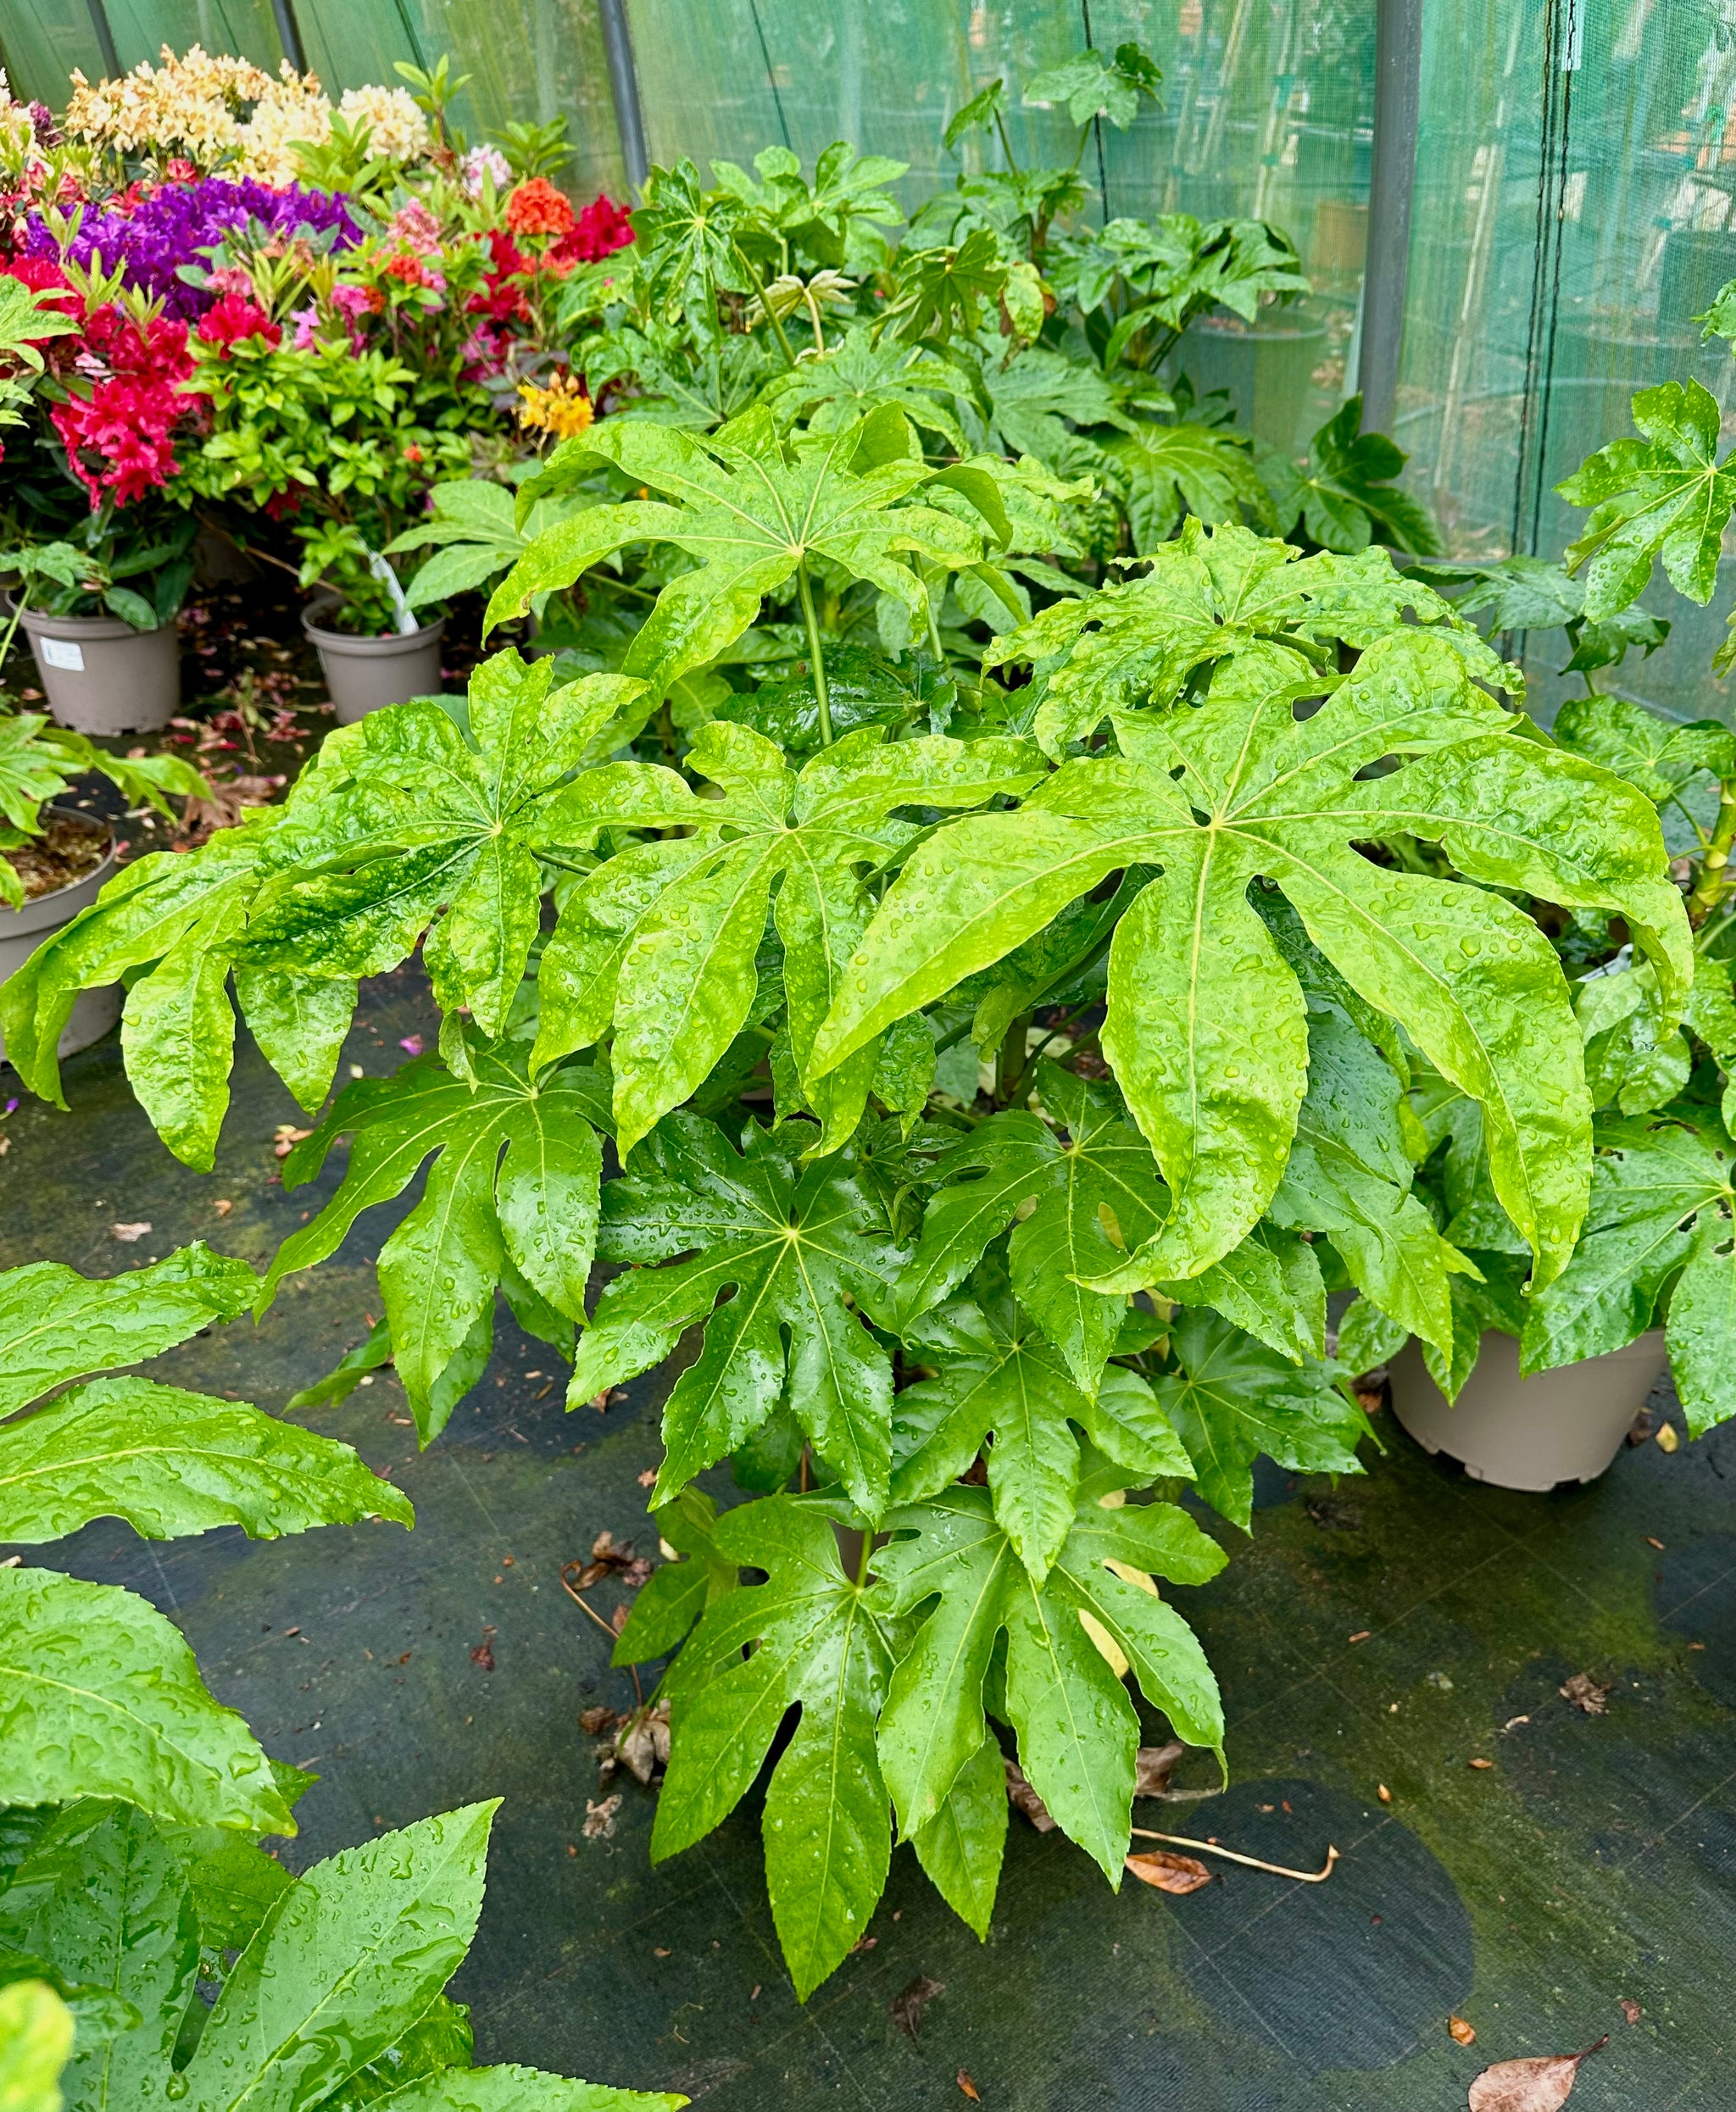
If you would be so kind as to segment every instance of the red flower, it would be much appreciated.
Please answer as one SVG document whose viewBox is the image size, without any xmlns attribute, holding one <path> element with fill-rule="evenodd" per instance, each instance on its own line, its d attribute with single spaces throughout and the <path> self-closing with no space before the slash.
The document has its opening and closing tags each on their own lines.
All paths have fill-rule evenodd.
<svg viewBox="0 0 1736 2112">
<path fill-rule="evenodd" d="M 164 173 L 165 181 L 171 183 L 191 184 L 198 181 L 199 172 L 192 162 L 181 157 L 172 157 L 165 165 Z"/>
<path fill-rule="evenodd" d="M 630 244 L 635 239 L 627 210 L 602 193 L 578 214 L 572 228 L 550 252 L 550 262 L 559 267 L 598 261 Z"/>
<path fill-rule="evenodd" d="M 507 197 L 505 214 L 507 227 L 515 235 L 566 236 L 575 226 L 574 211 L 568 198 L 544 177 L 537 176 L 519 185 Z"/>
<path fill-rule="evenodd" d="M 198 335 L 202 341 L 219 349 L 225 355 L 240 340 L 261 337 L 268 347 L 275 348 L 281 342 L 281 330 L 257 305 L 242 295 L 231 292 L 224 294 L 210 308 L 198 324 Z"/>
<path fill-rule="evenodd" d="M 510 320 L 528 318 L 529 311 L 521 290 L 509 281 L 529 275 L 535 267 L 504 232 L 495 229 L 487 236 L 492 261 L 483 290 L 471 295 L 466 302 L 466 313 L 485 315 L 497 324 Z"/>
<path fill-rule="evenodd" d="M 90 390 L 51 407 L 50 417 L 67 451 L 68 468 L 88 490 L 93 512 L 108 492 L 123 506 L 161 486 L 179 469 L 173 454 L 173 431 L 191 406 L 181 386 L 192 374 L 186 324 L 157 316 L 143 329 L 114 308 L 99 308 L 86 323 L 78 364 Z"/>
</svg>

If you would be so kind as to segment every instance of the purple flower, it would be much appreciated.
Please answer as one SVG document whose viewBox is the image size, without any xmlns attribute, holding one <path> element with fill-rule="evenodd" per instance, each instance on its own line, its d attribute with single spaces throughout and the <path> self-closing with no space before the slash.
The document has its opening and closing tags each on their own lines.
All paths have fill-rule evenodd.
<svg viewBox="0 0 1736 2112">
<path fill-rule="evenodd" d="M 316 237 L 331 231 L 335 248 L 352 247 L 362 239 L 342 196 L 294 186 L 278 189 L 256 181 L 207 177 L 188 185 L 165 185 L 128 211 L 112 206 L 100 212 L 86 211 L 68 253 L 85 269 L 99 250 L 106 267 L 124 266 L 126 284 L 164 300 L 170 316 L 192 323 L 201 318 L 217 297 L 217 289 L 192 286 L 177 275 L 179 266 L 203 262 L 201 255 L 250 223 L 270 234 L 290 238 L 300 231 Z M 24 248 L 27 255 L 58 258 L 60 248 L 35 212 L 28 221 Z"/>
</svg>

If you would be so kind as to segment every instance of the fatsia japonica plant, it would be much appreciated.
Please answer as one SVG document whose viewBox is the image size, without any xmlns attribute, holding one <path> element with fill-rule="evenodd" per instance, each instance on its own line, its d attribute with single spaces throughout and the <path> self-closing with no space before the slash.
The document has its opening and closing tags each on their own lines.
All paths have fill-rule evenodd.
<svg viewBox="0 0 1736 2112">
<path fill-rule="evenodd" d="M 1485 1281 L 1466 1294 L 1451 1376 L 1461 1379 L 1478 1325 L 1519 1336 L 1522 1370 L 1534 1372 L 1622 1348 L 1651 1326 L 1665 1327 L 1672 1372 L 1690 1434 L 1697 1436 L 1736 1413 L 1736 1264 L 1731 1243 L 1736 1156 L 1736 916 L 1728 867 L 1736 840 L 1736 737 L 1719 718 L 1675 722 L 1603 686 L 1633 649 L 1649 657 L 1670 635 L 1670 619 L 1640 603 L 1659 567 L 1676 592 L 1704 607 L 1717 590 L 1721 543 L 1736 505 L 1736 473 L 1717 457 L 1720 413 L 1711 393 L 1691 381 L 1640 392 L 1631 404 L 1636 436 L 1611 440 L 1558 487 L 1588 518 L 1560 562 L 1525 554 L 1482 565 L 1431 566 L 1429 576 L 1459 590 L 1458 607 L 1485 615 L 1492 631 L 1564 632 L 1568 652 L 1561 672 L 1579 675 L 1584 692 L 1560 703 L 1550 735 L 1559 751 L 1590 759 L 1622 779 L 1658 810 L 1693 937 L 1686 1003 L 1627 920 L 1580 908 L 1550 927 L 1572 987 L 1595 1123 L 1592 1192 L 1583 1237 L 1565 1272 L 1529 1303 L 1517 1297 L 1514 1226 L 1482 1180 L 1482 1132 L 1476 1117 L 1437 1083 L 1418 1104 L 1438 1153 L 1428 1173 L 1444 1204 L 1464 1219 Z M 1708 336 L 1736 334 L 1736 281 L 1703 318 Z M 1713 659 L 1714 671 L 1728 672 L 1733 652 L 1728 641 Z"/>
<path fill-rule="evenodd" d="M 670 2112 L 686 2099 L 604 2089 L 518 2067 L 472 2068 L 467 2014 L 443 1993 L 477 1926 L 492 1803 L 442 1815 L 342 1853 L 294 1879 L 261 1841 L 297 1831 L 292 1807 L 315 1777 L 267 1758 L 242 1717 L 212 1698 L 177 1627 L 136 1593 L 20 1562 L 0 1569 L 0 2092 L 10 2104 L 34 2065 L 42 2105 L 96 2112 L 174 2101 L 208 2112 L 247 2102 L 344 2108 L 388 2102 L 409 2112 Z M 197 1245 L 116 1278 L 90 1281 L 55 1263 L 34 1264 L 0 1276 L 0 1542 L 29 1551 L 110 1516 L 155 1539 L 232 1526 L 264 1538 L 366 1518 L 413 1523 L 409 1502 L 346 1446 L 256 1409 L 136 1376 L 90 1377 L 148 1359 L 248 1310 L 259 1289 L 253 1269 Z"/>
<path fill-rule="evenodd" d="M 496 653 L 463 697 L 420 701 L 334 732 L 283 803 L 187 856 L 139 860 L 0 995 L 7 1043 L 34 1090 L 56 1098 L 55 1033 L 78 988 L 126 975 L 126 1066 L 164 1140 L 190 1164 L 212 1163 L 238 1007 L 302 1104 L 322 1104 L 360 979 L 420 953 L 444 1019 L 437 1053 L 347 1087 L 283 1168 L 293 1188 L 351 1139 L 337 1193 L 281 1251 L 259 1295 L 331 1250 L 364 1208 L 420 1190 L 379 1256 L 386 1321 L 325 1394 L 391 1353 L 428 1442 L 487 1362 L 497 1299 L 573 1360 L 569 1402 L 586 1402 L 691 1346 L 666 1399 L 653 1509 L 669 1548 L 618 1642 L 620 1662 L 666 1665 L 646 1707 L 669 1703 L 672 1742 L 653 1853 L 675 1855 L 725 1819 L 770 1760 L 763 1834 L 773 1918 L 804 1998 L 861 1937 L 901 1842 L 968 1924 L 987 1931 L 1006 1833 L 1006 1763 L 1117 1883 L 1146 1724 L 1221 1757 L 1225 1722 L 1212 1672 L 1170 1588 L 1205 1584 L 1226 1558 L 1203 1515 L 1248 1527 L 1257 1457 L 1298 1471 L 1353 1473 L 1367 1427 L 1349 1381 L 1392 1333 L 1460 1357 L 1467 1283 L 1486 1300 L 1561 1281 L 1588 1208 L 1593 1105 L 1567 981 L 1540 919 L 1620 917 L 1672 1017 L 1688 1001 L 1693 953 L 1651 799 L 1602 763 L 1552 743 L 1503 698 L 1519 681 L 1448 602 L 1375 550 L 1309 555 L 1233 525 L 1188 527 L 1121 584 L 1055 596 L 1027 622 L 972 639 L 976 665 L 914 709 L 844 728 L 826 708 L 847 647 L 817 607 L 854 588 L 911 612 L 938 575 L 998 564 L 1009 464 L 942 480 L 898 405 L 881 405 L 811 443 L 753 413 L 704 441 L 624 417 L 579 442 L 626 476 L 537 539 L 499 595 L 561 576 L 586 590 L 630 541 L 674 551 L 615 673 Z M 1487 1260 L 1416 1170 L 1447 1139 L 1522 1251 Z M 730 661 L 808 570 L 807 709 L 795 709 L 787 663 Z M 710 674 L 716 709 L 674 722 L 671 688 Z M 1334 1354 L 1329 1292 L 1356 1294 Z M 925 621 L 894 664 L 924 661 Z"/>
</svg>

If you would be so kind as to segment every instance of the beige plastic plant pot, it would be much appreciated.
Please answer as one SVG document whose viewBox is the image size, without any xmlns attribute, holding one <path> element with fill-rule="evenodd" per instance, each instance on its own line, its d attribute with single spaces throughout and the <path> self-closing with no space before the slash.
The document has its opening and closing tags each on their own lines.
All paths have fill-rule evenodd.
<svg viewBox="0 0 1736 2112">
<path fill-rule="evenodd" d="M 1654 1328 L 1615 1352 L 1522 1379 L 1517 1338 L 1495 1331 L 1483 1336 L 1477 1364 L 1455 1403 L 1449 1403 L 1430 1376 L 1414 1338 L 1389 1366 L 1394 1412 L 1400 1424 L 1427 1451 L 1458 1459 L 1472 1477 L 1517 1491 L 1546 1492 L 1564 1481 L 1592 1481 L 1606 1470 L 1667 1362 L 1664 1331 Z"/>
<path fill-rule="evenodd" d="M 301 615 L 304 633 L 315 647 L 339 725 L 353 724 L 375 710 L 441 692 L 441 651 L 445 619 L 439 619 L 412 633 L 369 636 L 326 629 L 318 620 L 331 614 L 334 604 L 329 599 L 317 601 Z"/>
<path fill-rule="evenodd" d="M 37 948 L 92 902 L 115 870 L 112 832 L 110 850 L 98 868 L 70 885 L 29 901 L 19 910 L 0 903 L 0 984 L 10 978 Z M 120 1015 L 124 992 L 118 985 L 80 992 L 58 1042 L 58 1055 L 64 1058 L 99 1041 L 114 1026 Z M 0 1065 L 5 1063 L 4 1037 L 0 1035 Z"/>
<path fill-rule="evenodd" d="M 51 715 L 62 725 L 97 737 L 161 731 L 177 713 L 181 701 L 178 630 L 172 621 L 149 631 L 136 631 L 117 617 L 54 617 L 26 607 L 20 620 L 35 657 Z"/>
</svg>

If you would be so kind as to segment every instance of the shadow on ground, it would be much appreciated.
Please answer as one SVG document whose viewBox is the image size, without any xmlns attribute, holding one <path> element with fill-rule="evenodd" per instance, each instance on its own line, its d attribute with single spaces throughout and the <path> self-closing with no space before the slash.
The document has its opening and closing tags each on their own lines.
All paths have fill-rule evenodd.
<svg viewBox="0 0 1736 2112">
<path fill-rule="evenodd" d="M 244 1713 L 271 1754 L 320 1772 L 284 1859 L 298 1867 L 378 1831 L 473 1798 L 503 1795 L 482 1931 L 456 1991 L 473 2005 L 480 2055 L 689 2093 L 710 2112 L 962 2107 L 961 2069 L 994 2112 L 1453 2112 L 1484 2060 L 1611 2043 L 1581 2074 L 1572 2112 L 1729 2112 L 1728 1965 L 1736 1945 L 1736 1437 L 1628 1451 L 1596 1487 L 1539 1499 L 1481 1488 L 1388 1430 L 1388 1455 L 1336 1489 L 1269 1475 L 1255 1530 L 1218 1582 L 1182 1597 L 1225 1683 L 1235 1784 L 1220 1801 L 1141 1807 L 1136 1816 L 1302 1867 L 1341 1849 L 1334 1878 L 1311 1888 L 1231 1868 L 1209 1891 L 1175 1900 L 1131 1883 L 1114 1897 L 1080 1853 L 1015 1820 L 993 1935 L 979 1947 L 900 1853 L 868 1943 L 802 2009 L 783 1975 L 764 1899 L 753 1800 L 709 1842 L 657 1870 L 648 1861 L 653 1798 L 630 1781 L 608 1831 L 581 1709 L 633 1694 L 558 1576 L 604 1529 L 648 1543 L 641 1481 L 659 1456 L 654 1377 L 606 1413 L 563 1414 L 564 1372 L 504 1320 L 492 1371 L 426 1456 L 389 1375 L 309 1422 L 348 1440 L 411 1494 L 419 1520 L 253 1546 L 229 1531 L 159 1547 L 106 1524 L 45 1553 L 55 1567 L 141 1591 L 183 1627 L 219 1697 Z M 128 1096 L 113 1041 L 67 1066 L 70 1118 L 26 1103 L 0 1124 L 0 1267 L 47 1257 L 105 1275 L 199 1237 L 259 1264 L 335 1183 L 285 1196 L 271 1148 L 275 1125 L 303 1120 L 253 1051 L 244 1048 L 217 1174 L 195 1176 L 162 1152 Z M 369 1263 L 391 1220 L 377 1212 L 324 1269 L 292 1280 L 271 1314 L 177 1352 L 173 1376 L 275 1409 L 361 1337 L 377 1297 Z M 432 1024 L 407 972 L 374 985 L 346 1058 L 376 1074 L 396 1066 L 399 1040 Z M 918 1974 L 943 1983 L 915 2046 L 893 2029 L 887 2004 Z M 1575 1671 L 1610 1684 L 1605 1714 L 1585 1715 L 1558 1690 Z M 1477 2029 L 1469 2049 L 1447 2034 L 1455 2012 Z M 114 1222 L 150 1225 L 136 1245 L 116 1243 Z"/>
</svg>

